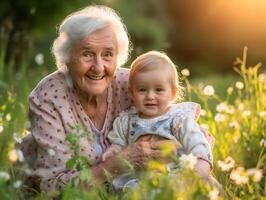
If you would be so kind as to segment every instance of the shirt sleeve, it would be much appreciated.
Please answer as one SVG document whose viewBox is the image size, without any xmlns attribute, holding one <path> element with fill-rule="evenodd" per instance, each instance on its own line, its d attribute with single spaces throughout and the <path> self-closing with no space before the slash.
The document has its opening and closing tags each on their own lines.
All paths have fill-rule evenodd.
<svg viewBox="0 0 266 200">
<path fill-rule="evenodd" d="M 52 191 L 64 187 L 70 179 L 79 173 L 75 170 L 67 170 L 65 165 L 67 160 L 71 157 L 71 151 L 68 144 L 65 140 L 65 130 L 61 120 L 60 113 L 56 111 L 53 103 L 35 94 L 29 98 L 29 112 L 31 124 L 31 133 L 33 137 L 36 142 L 37 148 L 37 156 L 36 161 L 34 167 L 34 174 L 41 177 L 40 189 L 44 191 Z"/>
<path fill-rule="evenodd" d="M 127 146 L 128 144 L 127 135 L 128 129 L 127 131 L 128 127 L 129 118 L 127 113 L 123 113 L 123 114 L 119 116 L 114 120 L 113 124 L 113 128 L 108 135 L 108 138 L 111 143 L 114 144 L 122 146 Z"/>
<path fill-rule="evenodd" d="M 210 145 L 209 144 L 204 135 L 200 129 L 199 126 L 195 120 L 195 116 L 189 115 L 183 120 L 182 121 L 178 127 L 174 127 L 174 131 L 178 139 L 181 143 L 186 154 L 192 153 L 195 156 L 202 159 L 207 161 L 210 165 L 212 168 L 213 166 L 213 158 Z"/>
</svg>

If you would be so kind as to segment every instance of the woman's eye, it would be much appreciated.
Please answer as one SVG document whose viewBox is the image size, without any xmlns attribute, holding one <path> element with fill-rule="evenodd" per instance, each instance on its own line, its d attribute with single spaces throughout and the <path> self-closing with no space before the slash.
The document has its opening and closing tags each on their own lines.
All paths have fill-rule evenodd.
<svg viewBox="0 0 266 200">
<path fill-rule="evenodd" d="M 94 55 L 94 53 L 89 51 L 85 51 L 83 54 L 83 56 L 90 58 L 92 58 Z"/>
<path fill-rule="evenodd" d="M 108 60 L 112 58 L 113 56 L 113 52 L 109 51 L 105 52 L 103 54 L 104 59 L 107 59 Z"/>
</svg>

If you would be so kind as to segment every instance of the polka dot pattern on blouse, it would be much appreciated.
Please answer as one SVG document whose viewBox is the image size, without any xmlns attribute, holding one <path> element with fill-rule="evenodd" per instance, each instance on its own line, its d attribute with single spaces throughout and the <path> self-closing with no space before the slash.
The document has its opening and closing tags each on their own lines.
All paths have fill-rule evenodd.
<svg viewBox="0 0 266 200">
<path fill-rule="evenodd" d="M 114 120 L 122 110 L 129 108 L 133 102 L 128 95 L 128 78 L 129 70 L 122 68 L 117 68 L 114 79 L 108 88 L 107 111 L 103 127 L 101 130 L 96 129 L 93 124 L 83 109 L 80 103 L 75 90 L 69 83 L 70 76 L 65 72 L 57 71 L 49 75 L 39 82 L 39 83 L 29 96 L 29 113 L 31 124 L 31 134 L 27 136 L 19 146 L 23 151 L 27 161 L 33 166 L 34 174 L 41 177 L 41 189 L 45 191 L 49 191 L 62 188 L 72 177 L 76 176 L 78 172 L 75 170 L 67 170 L 65 166 L 66 162 L 71 156 L 71 150 L 69 145 L 65 140 L 66 135 L 72 132 L 71 126 L 76 125 L 86 126 L 90 133 L 90 139 L 88 140 L 81 138 L 79 143 L 82 147 L 81 151 L 81 155 L 88 157 L 93 164 L 99 162 L 99 156 L 97 156 L 93 147 L 94 139 L 93 135 L 97 135 L 98 141 L 104 150 L 109 146 L 107 135 L 110 131 Z"/>
</svg>

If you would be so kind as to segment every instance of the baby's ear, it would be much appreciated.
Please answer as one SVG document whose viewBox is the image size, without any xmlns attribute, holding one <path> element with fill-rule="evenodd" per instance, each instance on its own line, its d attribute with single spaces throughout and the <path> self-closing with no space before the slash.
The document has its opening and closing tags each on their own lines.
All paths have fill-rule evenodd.
<svg viewBox="0 0 266 200">
<path fill-rule="evenodd" d="M 172 88 L 172 100 L 175 100 L 177 96 L 177 88 Z"/>
</svg>

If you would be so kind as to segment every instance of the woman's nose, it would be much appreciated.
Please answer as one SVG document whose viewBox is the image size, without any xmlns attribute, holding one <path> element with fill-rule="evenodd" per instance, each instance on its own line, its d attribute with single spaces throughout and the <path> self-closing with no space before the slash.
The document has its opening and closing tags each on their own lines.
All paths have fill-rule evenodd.
<svg viewBox="0 0 266 200">
<path fill-rule="evenodd" d="M 95 59 L 94 63 L 93 70 L 98 73 L 102 72 L 104 69 L 104 64 L 101 56 L 96 56 Z"/>
</svg>

